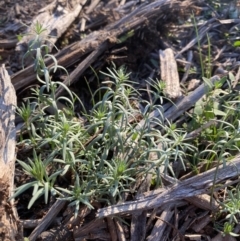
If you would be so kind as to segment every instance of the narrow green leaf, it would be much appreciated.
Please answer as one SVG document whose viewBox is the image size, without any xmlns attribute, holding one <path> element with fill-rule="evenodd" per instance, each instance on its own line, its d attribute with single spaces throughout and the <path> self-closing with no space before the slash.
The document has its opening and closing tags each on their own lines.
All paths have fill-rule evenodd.
<svg viewBox="0 0 240 241">
<path fill-rule="evenodd" d="M 47 182 L 44 183 L 44 187 L 45 195 L 44 193 L 45 200 L 45 204 L 49 203 L 48 202 L 49 186 L 49 183 Z"/>
<path fill-rule="evenodd" d="M 18 196 L 27 190 L 32 187 L 37 183 L 39 182 L 37 181 L 32 181 L 34 182 L 27 183 L 23 185 L 22 185 L 15 190 L 16 191 L 13 196 L 11 196 L 9 200 L 10 200 Z"/>
<path fill-rule="evenodd" d="M 37 199 L 43 195 L 44 195 L 44 188 L 40 188 L 42 189 L 39 189 L 37 193 L 35 193 L 35 194 L 31 199 L 29 203 L 27 208 L 30 209 Z"/>
</svg>

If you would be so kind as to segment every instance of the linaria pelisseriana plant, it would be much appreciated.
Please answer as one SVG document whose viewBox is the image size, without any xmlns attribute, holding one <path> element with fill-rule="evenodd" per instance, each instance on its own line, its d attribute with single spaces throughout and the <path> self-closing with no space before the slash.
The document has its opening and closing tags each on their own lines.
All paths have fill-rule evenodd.
<svg viewBox="0 0 240 241">
<path fill-rule="evenodd" d="M 195 107 L 192 116 L 192 122 L 187 127 L 182 128 L 164 119 L 163 98 L 162 93 L 165 85 L 159 80 L 151 81 L 151 89 L 147 91 L 151 96 L 151 103 L 142 99 L 140 94 L 133 86 L 130 76 L 124 67 L 108 69 L 108 73 L 101 73 L 109 78 L 92 96 L 92 108 L 89 112 L 85 111 L 79 114 L 85 119 L 85 123 L 75 117 L 74 108 L 76 100 L 80 102 L 84 110 L 84 106 L 74 93 L 60 82 L 53 81 L 51 76 L 59 67 L 54 57 L 42 51 L 41 45 L 32 51 L 36 54 L 35 67 L 37 77 L 41 84 L 40 88 L 32 89 L 33 96 L 28 98 L 27 102 L 18 108 L 18 112 L 22 117 L 25 124 L 22 129 L 19 143 L 33 149 L 33 155 L 28 157 L 28 163 L 18 160 L 23 168 L 33 181 L 18 187 L 14 197 L 25 191 L 33 186 L 33 196 L 29 204 L 29 209 L 37 198 L 43 195 L 47 203 L 50 194 L 69 201 L 75 208 L 75 216 L 78 212 L 80 203 L 87 205 L 90 209 L 92 200 L 103 200 L 110 204 L 114 204 L 120 200 L 125 192 L 134 192 L 133 185 L 136 181 L 151 173 L 153 186 L 161 186 L 161 173 L 170 173 L 175 176 L 172 163 L 176 161 L 181 163 L 183 167 L 190 164 L 194 166 L 203 161 L 212 161 L 219 158 L 224 162 L 228 161 L 234 151 L 238 151 L 239 145 L 239 124 L 234 117 L 240 116 L 236 109 L 239 104 L 239 98 L 230 94 L 231 76 L 229 87 L 223 94 L 220 89 L 226 79 L 209 87 L 205 99 L 200 100 Z M 218 117 L 218 126 L 211 126 L 196 139 L 194 145 L 186 139 L 187 133 L 191 125 L 200 126 L 208 121 Z M 68 94 L 68 97 L 57 97 L 56 92 L 58 86 L 63 86 Z M 46 57 L 52 58 L 55 64 L 50 68 L 46 66 L 44 61 Z M 64 188 L 58 186 L 57 178 L 65 180 L 68 186 Z M 68 108 L 60 111 L 56 104 L 61 100 Z M 153 111 L 158 111 L 160 118 L 155 118 L 149 114 Z M 53 114 L 46 114 L 46 108 L 53 108 Z M 142 125 L 137 124 L 139 116 L 142 120 Z M 70 173 L 70 179 L 65 177 Z M 229 95 L 227 99 L 222 97 Z"/>
<path fill-rule="evenodd" d="M 91 208 L 91 200 L 104 200 L 112 205 L 122 198 L 122 193 L 132 191 L 133 182 L 151 172 L 156 186 L 160 185 L 160 174 L 163 165 L 165 173 L 169 170 L 174 174 L 170 164 L 177 160 L 181 161 L 184 167 L 185 151 L 194 147 L 184 142 L 185 134 L 183 130 L 177 130 L 172 123 L 164 124 L 164 119 L 155 119 L 150 116 L 150 112 L 155 109 L 162 113 L 162 105 L 155 105 L 156 101 L 161 100 L 161 82 L 157 81 L 151 86 L 157 90 L 151 92 L 154 101 L 150 104 L 146 101 L 142 101 L 139 92 L 134 89 L 132 82 L 124 67 L 108 69 L 108 73 L 102 73 L 110 79 L 104 82 L 102 87 L 92 94 L 92 109 L 88 112 L 84 111 L 81 115 L 87 120 L 84 124 L 75 117 L 74 108 L 75 101 L 81 101 L 64 85 L 51 79 L 52 74 L 60 67 L 54 57 L 48 54 L 46 45 L 43 53 L 39 38 L 34 39 L 38 44 L 31 44 L 30 52 L 35 55 L 35 68 L 41 87 L 32 90 L 33 96 L 28 98 L 27 102 L 17 109 L 25 124 L 22 129 L 22 133 L 28 133 L 28 139 L 20 136 L 21 144 L 33 149 L 33 157 L 28 159 L 29 164 L 19 161 L 26 173 L 36 180 L 19 187 L 13 198 L 30 188 L 34 186 L 33 196 L 29 204 L 29 209 L 37 198 L 44 194 L 47 203 L 49 193 L 69 201 L 76 206 L 75 214 L 77 214 L 80 202 Z M 57 177 L 64 179 L 68 172 L 72 175 L 67 188 L 58 187 Z M 57 97 L 56 92 L 58 86 L 63 86 L 68 94 L 68 97 Z M 48 69 L 44 61 L 46 57 L 52 58 L 55 64 Z M 59 110 L 56 104 L 62 100 L 69 110 Z M 137 119 L 140 115 L 144 122 L 143 126 L 138 126 Z M 53 114 L 46 114 L 45 110 L 50 107 L 54 109 Z M 149 159 L 150 153 L 158 153 L 154 159 Z M 38 27 L 40 35 L 43 31 L 40 25 Z M 137 107 L 141 101 L 143 108 Z M 165 134 L 161 132 L 158 128 L 162 130 Z"/>
</svg>

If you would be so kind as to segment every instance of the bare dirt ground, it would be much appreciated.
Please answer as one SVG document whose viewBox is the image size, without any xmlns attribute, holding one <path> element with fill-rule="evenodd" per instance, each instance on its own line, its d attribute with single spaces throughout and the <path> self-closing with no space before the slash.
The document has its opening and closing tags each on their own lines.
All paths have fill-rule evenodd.
<svg viewBox="0 0 240 241">
<path fill-rule="evenodd" d="M 167 3 L 157 5 L 158 1 L 67 1 L 63 0 L 59 1 L 48 0 L 36 1 L 5 0 L 0 2 L 0 64 L 5 64 L 16 91 L 19 104 L 29 93 L 29 88 L 37 84 L 31 61 L 26 61 L 24 70 L 22 70 L 21 56 L 23 56 L 24 42 L 20 46 L 18 36 L 23 35 L 34 19 L 42 13 L 48 12 L 50 17 L 59 10 L 58 16 L 62 16 L 65 8 L 70 16 L 76 15 L 69 23 L 63 33 L 55 27 L 50 34 L 55 33 L 56 46 L 59 48 L 51 50 L 60 64 L 68 69 L 70 76 L 70 88 L 78 95 L 88 109 L 88 100 L 90 96 L 85 80 L 87 79 L 92 90 L 99 88 L 93 68 L 97 74 L 112 66 L 112 62 L 118 67 L 124 65 L 131 74 L 131 79 L 139 84 L 139 89 L 148 88 L 146 79 L 152 79 L 161 78 L 160 69 L 160 57 L 159 50 L 172 48 L 178 69 L 185 69 L 179 75 L 181 89 L 187 93 L 197 88 L 201 84 L 197 80 L 201 71 L 198 43 L 199 38 L 201 42 L 202 57 L 207 65 L 209 55 L 207 35 L 211 38 L 211 76 L 222 76 L 230 71 L 236 75 L 236 79 L 240 78 L 239 65 L 240 47 L 235 48 L 232 43 L 238 36 L 239 16 L 230 16 L 229 3 L 221 2 L 223 8 L 214 9 L 210 1 L 164 1 Z M 66 204 L 52 199 L 47 205 L 39 199 L 30 210 L 26 208 L 32 193 L 26 192 L 16 199 L 16 205 L 19 218 L 22 224 L 25 237 L 31 236 L 30 240 L 149 240 L 239 240 L 232 237 L 221 238 L 212 221 L 214 214 L 218 207 L 210 204 L 209 196 L 200 196 L 196 199 L 179 198 L 173 205 L 162 204 L 164 208 L 158 206 L 150 209 L 120 213 L 118 218 L 106 217 L 102 219 L 96 218 L 97 212 L 105 205 L 101 203 L 92 203 L 95 209 L 90 211 L 85 206 L 81 207 L 77 219 L 73 219 L 72 211 Z M 16 187 L 25 182 L 27 177 L 16 163 L 15 180 Z M 187 180 L 192 174 L 189 169 L 185 172 L 179 173 L 179 180 Z M 198 21 L 198 37 L 190 19 L 192 13 Z M 51 221 L 42 229 L 40 224 L 47 214 Z M 62 72 L 58 72 L 54 77 L 64 82 L 66 77 Z M 26 152 L 18 146 L 18 157 L 28 156 Z M 133 30 L 133 36 L 120 40 Z M 75 13 L 77 5 L 82 7 L 78 14 Z M 65 25 L 62 18 L 56 25 Z M 214 197 L 223 195 L 221 189 Z M 169 185 L 171 180 L 165 180 Z M 20 122 L 17 117 L 16 125 Z M 46 7 L 54 3 L 53 7 Z M 150 5 L 156 2 L 156 6 Z"/>
</svg>

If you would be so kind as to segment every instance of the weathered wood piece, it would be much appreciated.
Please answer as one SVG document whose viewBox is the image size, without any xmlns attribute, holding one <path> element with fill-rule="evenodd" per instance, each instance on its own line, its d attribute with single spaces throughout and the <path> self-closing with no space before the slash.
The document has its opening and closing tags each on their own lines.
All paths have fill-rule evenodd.
<svg viewBox="0 0 240 241">
<path fill-rule="evenodd" d="M 194 52 L 190 50 L 189 52 L 188 50 L 187 57 L 187 62 L 185 66 L 185 72 L 181 80 L 181 83 L 185 83 L 189 75 L 191 64 L 192 66 L 193 53 Z"/>
<path fill-rule="evenodd" d="M 108 240 L 110 240 L 110 236 L 108 232 L 103 231 L 107 229 L 107 224 L 104 219 L 96 219 L 91 221 L 85 225 L 76 229 L 74 233 L 74 240 L 79 241 L 80 241 L 91 238 L 93 241 L 94 239 L 93 237 L 97 238 L 95 239 L 102 238 Z"/>
<path fill-rule="evenodd" d="M 37 227 L 42 221 L 42 219 L 27 219 L 23 220 L 21 219 L 20 221 L 24 229 L 33 229 Z M 59 226 L 60 221 L 59 218 L 57 218 L 53 220 L 52 225 L 55 226 Z"/>
<path fill-rule="evenodd" d="M 16 46 L 17 43 L 17 39 L 10 39 L 6 40 L 0 40 L 0 48 L 6 49 L 10 49 Z"/>
<path fill-rule="evenodd" d="M 62 209 L 65 206 L 66 202 L 65 200 L 57 200 L 52 206 L 51 208 L 46 215 L 41 221 L 38 225 L 33 231 L 29 237 L 29 240 L 31 241 L 35 241 L 40 234 L 48 228 L 50 224 L 51 224 L 58 214 Z"/>
<path fill-rule="evenodd" d="M 210 223 L 212 218 L 208 212 L 206 212 L 206 215 L 196 220 L 196 222 L 191 226 L 191 230 L 192 229 L 197 233 L 198 233 L 202 230 Z"/>
<path fill-rule="evenodd" d="M 208 21 L 204 22 L 203 26 L 201 26 L 198 30 L 198 36 L 193 39 L 183 48 L 175 56 L 175 58 L 178 58 L 180 55 L 188 50 L 201 40 L 209 30 L 217 27 L 222 24 L 218 21 L 216 22 L 214 18 L 213 18 Z"/>
<path fill-rule="evenodd" d="M 45 7 L 39 11 L 39 13 L 36 17 L 32 22 L 31 26 L 25 31 L 30 34 L 24 36 L 18 43 L 16 47 L 16 51 L 20 51 L 24 55 L 26 52 L 28 47 L 28 43 L 34 38 L 36 34 L 34 31 L 37 23 L 41 24 L 45 31 L 39 36 L 42 40 L 46 40 L 45 42 L 49 47 L 50 50 L 56 42 L 69 27 L 80 13 L 84 4 L 85 4 L 87 0 L 73 0 L 67 1 L 63 0 L 59 1 L 60 0 L 54 0 L 53 2 Z"/>
<path fill-rule="evenodd" d="M 70 85 L 74 83 L 92 63 L 94 63 L 99 56 L 106 50 L 108 46 L 107 42 L 105 42 L 102 44 L 95 50 L 84 59 L 75 69 L 70 75 L 63 83 L 66 85 Z M 59 96 L 64 89 L 61 85 L 57 90 L 57 94 L 55 95 Z"/>
<path fill-rule="evenodd" d="M 161 121 L 165 121 L 163 120 L 166 119 L 173 121 L 177 119 L 180 116 L 186 111 L 190 109 L 191 107 L 195 105 L 196 102 L 200 99 L 207 93 L 208 89 L 208 87 L 204 83 L 200 85 L 200 86 L 187 96 L 186 96 L 180 101 L 168 109 L 166 112 L 162 113 L 162 110 L 158 110 L 158 109 L 155 110 L 150 113 L 149 118 L 159 118 L 164 119 Z M 215 82 L 220 80 L 219 76 L 213 76 L 210 80 L 213 86 Z M 145 127 L 145 120 L 143 120 L 138 123 L 136 129 L 141 129 L 144 125 Z M 157 124 L 153 123 L 152 123 L 153 126 Z"/>
<path fill-rule="evenodd" d="M 161 76 L 161 80 L 165 82 L 164 94 L 169 98 L 173 100 L 177 99 L 182 95 L 180 87 L 179 77 L 176 60 L 175 61 L 174 54 L 171 48 L 168 48 L 164 50 L 159 50 L 160 64 Z"/>
<path fill-rule="evenodd" d="M 160 193 L 155 195 L 148 194 L 143 198 L 139 200 L 120 204 L 101 209 L 98 212 L 97 217 L 105 217 L 111 215 L 120 214 L 128 212 L 128 213 L 137 211 L 150 209 L 158 207 L 169 202 L 174 202 L 174 200 L 179 200 L 211 192 L 209 189 L 214 183 L 214 177 L 217 184 L 226 179 L 235 177 L 239 175 L 240 163 L 240 155 L 239 155 L 225 165 L 220 165 L 216 174 L 216 167 L 210 170 L 193 177 L 185 180 L 170 187 L 166 188 L 162 188 Z"/>
<path fill-rule="evenodd" d="M 0 69 L 0 171 L 0 235 L 0 239 L 5 241 L 9 241 L 22 240 L 22 233 L 20 225 L 15 208 L 12 201 L 8 201 L 10 197 L 13 193 L 13 188 L 15 165 L 15 140 L 16 136 L 15 123 L 15 116 L 16 96 L 15 91 L 11 83 L 10 77 L 4 65 Z"/>
<path fill-rule="evenodd" d="M 125 236 L 124 231 L 123 225 L 121 221 L 117 219 L 113 220 L 115 221 L 115 224 L 117 232 L 118 240 L 121 241 L 125 241 L 127 240 Z"/>
<path fill-rule="evenodd" d="M 175 212 L 169 209 L 167 209 L 163 211 L 160 217 L 155 224 L 153 229 L 152 230 L 151 234 L 148 236 L 147 241 L 163 240 L 163 235 L 165 230 L 167 226 L 167 223 L 165 222 L 169 222 L 171 219 L 174 213 Z"/>
<path fill-rule="evenodd" d="M 107 43 L 116 43 L 118 37 L 131 31 L 139 28 L 144 26 L 144 22 L 161 13 L 161 12 L 165 14 L 168 9 L 171 10 L 175 7 L 176 8 L 181 9 L 181 6 L 191 6 L 192 2 L 187 0 L 183 2 L 176 0 L 159 0 L 148 4 L 144 3 L 136 7 L 136 9 L 112 24 L 107 25 L 105 29 L 98 31 L 93 32 L 86 37 L 82 40 L 72 44 L 65 48 L 55 55 L 59 65 L 60 65 L 66 68 L 74 64 L 83 58 L 83 56 L 88 57 L 91 52 L 95 51 L 93 55 L 90 56 L 96 58 L 104 50 L 103 46 Z M 12 82 L 16 90 L 18 90 L 27 86 L 34 82 L 36 79 L 36 74 L 35 76 L 33 65 L 32 65 L 17 73 L 12 76 Z M 77 70 L 73 74 L 70 79 L 65 81 L 69 85 L 78 78 L 82 70 L 88 68 L 92 61 L 85 61 L 85 65 L 80 63 Z M 45 62 L 48 67 L 53 65 L 53 61 L 49 57 Z M 101 51 L 96 50 L 101 47 Z"/>
<path fill-rule="evenodd" d="M 96 8 L 100 1 L 101 0 L 95 0 L 91 1 L 91 3 L 88 7 L 86 11 L 86 15 L 88 15 Z M 86 23 L 86 19 L 87 18 L 83 17 L 81 19 L 81 25 L 80 30 L 81 32 L 85 31 Z"/>
<path fill-rule="evenodd" d="M 198 195 L 186 198 L 185 200 L 186 200 L 191 203 L 195 206 L 202 209 L 207 210 L 209 210 L 215 212 L 219 210 L 219 205 L 215 199 L 216 198 L 211 198 L 211 196 L 207 194 L 200 194 L 202 195 Z"/>
<path fill-rule="evenodd" d="M 141 211 L 143 212 L 137 213 L 132 215 L 131 228 L 131 241 L 143 241 L 145 240 L 146 232 L 147 213 L 146 211 L 145 211 Z M 136 196 L 138 196 L 143 193 L 147 191 L 149 191 L 151 185 L 152 175 L 153 174 L 148 174 L 141 184 Z"/>
<path fill-rule="evenodd" d="M 111 241 L 118 241 L 117 233 L 115 224 L 113 218 L 109 217 L 105 218 L 107 219 L 107 223 L 109 232 L 111 237 Z"/>
<path fill-rule="evenodd" d="M 190 203 L 191 203 L 196 207 L 206 210 L 210 210 L 214 212 L 218 211 L 219 207 L 219 205 L 215 199 L 216 198 L 209 196 L 211 195 L 205 194 L 201 194 L 203 195 L 198 195 L 190 197 L 184 198 L 184 199 Z M 179 181 L 177 180 L 176 179 L 164 174 L 161 174 L 163 180 L 167 180 L 169 183 L 170 184 L 174 184 Z"/>
<path fill-rule="evenodd" d="M 196 102 L 200 99 L 206 94 L 208 93 L 209 89 L 209 87 L 204 83 L 200 85 L 200 86 L 187 96 L 178 103 L 167 110 L 164 114 L 164 116 L 166 119 L 174 121 L 186 111 L 190 109 L 191 107 L 195 105 Z M 218 76 L 213 76 L 210 80 L 210 81 L 214 87 L 214 83 L 220 80 L 220 77 Z"/>
<path fill-rule="evenodd" d="M 43 232 L 39 235 L 37 240 L 40 241 L 45 241 L 68 240 L 72 240 L 72 231 L 62 225 L 57 225 L 56 228 L 53 228 L 49 230 Z"/>
</svg>

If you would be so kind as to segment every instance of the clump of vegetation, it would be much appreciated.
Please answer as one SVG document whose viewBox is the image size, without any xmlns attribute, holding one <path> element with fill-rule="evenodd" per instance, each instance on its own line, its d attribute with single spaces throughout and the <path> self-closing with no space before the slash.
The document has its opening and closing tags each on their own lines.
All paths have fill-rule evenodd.
<svg viewBox="0 0 240 241">
<path fill-rule="evenodd" d="M 160 187 L 161 183 L 161 173 L 169 173 L 175 178 L 175 171 L 172 164 L 178 160 L 184 169 L 189 166 L 198 173 L 198 166 L 205 162 L 207 171 L 217 159 L 221 164 L 230 161 L 239 150 L 240 144 L 239 119 L 239 94 L 233 90 L 234 75 L 230 75 L 213 84 L 205 77 L 206 93 L 204 98 L 198 101 L 190 114 L 191 120 L 181 125 L 172 123 L 164 118 L 164 111 L 162 105 L 165 98 L 162 93 L 164 86 L 160 80 L 152 81 L 151 90 L 142 90 L 149 92 L 152 98 L 151 102 L 142 99 L 141 94 L 134 87 L 129 74 L 124 67 L 108 69 L 108 73 L 102 73 L 110 79 L 92 95 L 91 102 L 92 107 L 91 111 L 86 110 L 80 99 L 62 83 L 52 79 L 52 75 L 60 68 L 67 73 L 66 69 L 58 65 L 56 59 L 48 53 L 48 46 L 42 44 L 44 30 L 39 23 L 35 30 L 37 37 L 30 43 L 28 55 L 33 56 L 37 78 L 41 84 L 40 88 L 32 89 L 32 95 L 18 109 L 18 113 L 22 118 L 24 122 L 19 138 L 18 144 L 32 150 L 32 155 L 28 156 L 28 161 L 18 160 L 23 169 L 30 178 L 28 182 L 18 187 L 12 198 L 16 197 L 27 190 L 32 188 L 32 197 L 28 205 L 30 209 L 37 199 L 43 196 L 47 204 L 50 195 L 69 201 L 71 206 L 75 206 L 75 217 L 78 213 L 80 204 L 84 204 L 91 208 L 94 200 L 106 202 L 108 205 L 115 204 L 123 198 L 123 193 L 135 191 L 133 187 L 137 180 L 142 180 L 147 174 L 152 173 L 152 188 Z M 237 200 L 234 195 L 229 195 L 230 199 L 223 204 L 225 212 L 229 212 L 229 224 L 234 225 L 237 213 L 232 211 L 230 203 Z M 212 120 L 216 122 L 202 131 L 193 141 L 188 139 L 187 134 L 191 131 L 205 124 Z M 54 65 L 49 68 L 45 65 L 44 61 L 48 56 L 54 60 Z M 66 91 L 67 97 L 57 95 L 57 89 L 61 86 Z M 76 103 L 81 105 L 83 110 L 78 117 L 75 112 Z M 161 118 L 154 118 L 149 114 L 154 110 L 159 111 Z M 64 180 L 66 187 L 60 187 L 58 179 Z M 67 108 L 58 109 L 58 103 L 63 103 Z M 53 114 L 48 114 L 49 107 Z M 225 228 L 225 234 L 230 229 Z M 142 121 L 138 122 L 139 116 Z"/>
<path fill-rule="evenodd" d="M 233 188 L 227 192 L 227 198 L 221 204 L 222 208 L 221 213 L 226 215 L 224 222 L 223 228 L 224 234 L 229 234 L 236 237 L 240 235 L 234 233 L 234 227 L 239 223 L 240 205 L 240 193 L 239 186 L 235 187 L 237 188 Z"/>
<path fill-rule="evenodd" d="M 153 181 L 156 187 L 160 185 L 160 168 L 164 165 L 164 170 L 171 169 L 170 162 L 181 159 L 184 166 L 185 151 L 194 148 L 184 141 L 185 132 L 173 128 L 171 124 L 164 124 L 164 120 L 154 119 L 149 116 L 151 110 L 157 109 L 161 111 L 162 107 L 155 103 L 162 99 L 159 87 L 161 83 L 157 81 L 153 86 L 154 103 L 150 104 L 146 101 L 141 101 L 140 93 L 135 89 L 124 67 L 118 69 L 114 68 L 105 74 L 110 79 L 104 82 L 104 86 L 99 88 L 92 96 L 91 102 L 92 106 L 90 112 L 85 110 L 84 106 L 75 94 L 60 82 L 51 80 L 51 76 L 59 67 L 56 61 L 54 66 L 47 68 L 44 62 L 45 57 L 55 58 L 47 53 L 48 47 L 41 45 L 42 38 L 39 36 L 45 31 L 38 25 L 35 31 L 39 33 L 30 46 L 28 54 L 33 55 L 35 52 L 35 69 L 37 73 L 37 77 L 42 86 L 36 89 L 32 89 L 33 96 L 28 98 L 18 109 L 18 113 L 22 118 L 24 122 L 18 145 L 22 145 L 33 150 L 32 157 L 28 157 L 28 162 L 17 160 L 25 171 L 33 180 L 17 188 L 14 197 L 33 187 L 32 197 L 28 205 L 29 209 L 39 197 L 44 196 L 46 203 L 49 198 L 49 193 L 63 199 L 70 201 L 70 205 L 75 205 L 77 214 L 80 203 L 86 204 L 90 209 L 92 200 L 104 200 L 113 205 L 122 198 L 122 193 L 130 191 L 137 179 L 141 179 L 149 172 L 153 173 Z M 75 116 L 74 107 L 77 100 L 82 106 L 81 120 Z M 67 174 L 71 179 L 65 181 L 69 184 L 67 188 L 58 187 L 57 178 L 66 179 Z M 57 97 L 56 90 L 60 85 L 68 92 L 68 97 Z M 67 109 L 59 110 L 57 106 L 59 102 L 65 103 Z M 157 158 L 152 160 L 148 159 L 151 152 L 157 152 Z M 140 116 L 144 121 L 144 125 L 139 126 L 136 119 Z M 46 113 L 47 108 L 51 108 L 55 114 L 50 115 Z M 144 107 L 140 108 L 133 103 L 139 103 Z M 152 128 L 152 122 L 159 128 Z M 42 56 L 42 47 L 46 54 Z M 165 132 L 164 136 L 159 129 Z M 158 148 L 161 142 L 161 149 Z"/>
</svg>

